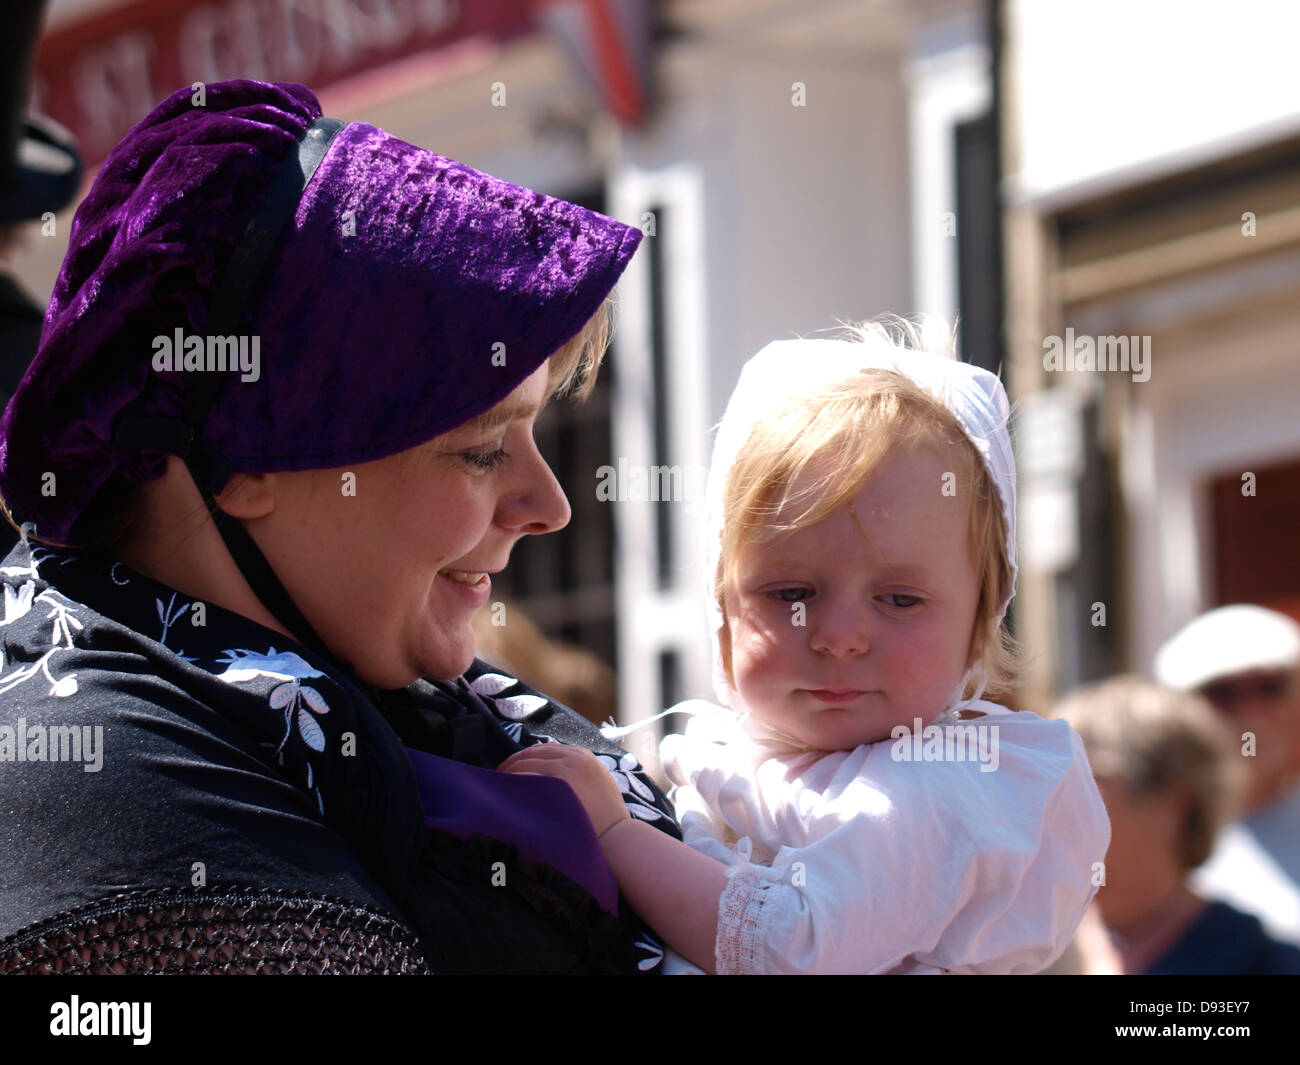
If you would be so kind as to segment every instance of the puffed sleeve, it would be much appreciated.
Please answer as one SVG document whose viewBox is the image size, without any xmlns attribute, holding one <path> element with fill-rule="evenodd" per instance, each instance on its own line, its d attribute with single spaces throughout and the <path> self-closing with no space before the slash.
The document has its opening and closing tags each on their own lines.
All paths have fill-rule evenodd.
<svg viewBox="0 0 1300 1065">
<path fill-rule="evenodd" d="M 671 796 L 684 843 L 726 865 L 734 860 L 733 848 L 747 829 L 749 812 L 759 801 L 750 779 L 752 767 L 746 755 L 744 734 L 736 727 L 734 712 L 702 700 L 687 700 L 672 708 L 688 717 L 684 732 L 668 734 L 660 744 L 660 762 L 672 788 Z M 727 810 L 743 809 L 743 815 L 734 819 L 742 826 L 738 832 L 728 821 Z"/>
<path fill-rule="evenodd" d="M 1109 824 L 1078 737 L 1065 722 L 1005 711 L 987 721 L 997 753 L 996 768 L 973 761 L 902 761 L 890 740 L 858 749 L 861 765 L 846 764 L 818 803 L 806 802 L 798 811 L 807 845 L 781 848 L 770 865 L 733 864 L 719 904 L 718 973 L 1037 972 L 1062 953 L 1094 892 L 1094 863 L 1103 860 L 1109 841 Z"/>
</svg>

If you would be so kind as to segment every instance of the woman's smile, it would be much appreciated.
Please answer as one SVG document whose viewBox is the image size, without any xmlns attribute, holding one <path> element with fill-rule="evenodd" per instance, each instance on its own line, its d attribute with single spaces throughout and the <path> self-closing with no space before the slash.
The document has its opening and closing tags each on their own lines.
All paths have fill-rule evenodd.
<svg viewBox="0 0 1300 1065">
<path fill-rule="evenodd" d="M 438 575 L 439 580 L 444 581 L 453 593 L 461 597 L 466 604 L 476 609 L 485 605 L 490 596 L 492 586 L 489 573 L 483 572 L 470 572 L 458 570 L 443 570 Z"/>
</svg>

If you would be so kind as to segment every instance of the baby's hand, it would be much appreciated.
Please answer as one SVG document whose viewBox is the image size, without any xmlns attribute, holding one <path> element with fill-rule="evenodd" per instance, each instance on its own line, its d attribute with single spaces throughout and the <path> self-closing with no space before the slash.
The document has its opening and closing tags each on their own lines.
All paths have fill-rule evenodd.
<svg viewBox="0 0 1300 1065">
<path fill-rule="evenodd" d="M 571 786 L 586 810 L 598 837 L 615 824 L 629 817 L 622 795 L 613 777 L 589 750 L 560 743 L 545 743 L 532 746 L 509 757 L 498 767 L 499 771 L 523 774 L 545 775 L 564 780 Z"/>
</svg>

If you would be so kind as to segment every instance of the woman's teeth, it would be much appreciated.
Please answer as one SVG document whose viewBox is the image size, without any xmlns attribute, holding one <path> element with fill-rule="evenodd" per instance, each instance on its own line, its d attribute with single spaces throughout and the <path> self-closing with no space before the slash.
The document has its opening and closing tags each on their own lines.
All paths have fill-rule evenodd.
<svg viewBox="0 0 1300 1065">
<path fill-rule="evenodd" d="M 453 580 L 468 585 L 476 585 L 488 575 L 483 572 L 473 572 L 450 570 L 442 571 L 443 575 L 448 577 Z"/>
</svg>

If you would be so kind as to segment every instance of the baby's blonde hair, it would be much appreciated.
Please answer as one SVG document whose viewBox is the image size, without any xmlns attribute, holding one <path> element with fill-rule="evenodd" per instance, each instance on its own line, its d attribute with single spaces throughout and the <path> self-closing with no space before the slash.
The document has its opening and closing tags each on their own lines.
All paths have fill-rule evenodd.
<svg viewBox="0 0 1300 1065">
<path fill-rule="evenodd" d="M 721 550 L 714 579 L 714 595 L 725 622 L 725 590 L 733 579 L 739 553 L 749 543 L 769 541 L 816 524 L 846 506 L 892 454 L 929 450 L 940 456 L 953 474 L 955 495 L 967 501 L 967 539 L 979 579 L 979 593 L 967 661 L 972 675 L 962 696 L 970 697 L 982 679 L 987 698 L 1002 700 L 1008 696 L 1019 670 L 1019 650 L 1002 624 L 1000 608 L 1011 592 L 1013 573 L 1006 551 L 1007 529 L 997 488 L 984 460 L 951 410 L 905 375 L 882 369 L 868 369 L 821 389 L 792 398 L 754 426 L 729 473 L 724 487 Z M 906 322 L 889 326 L 879 323 L 850 326 L 851 337 L 865 344 L 899 346 L 905 338 L 920 348 L 920 335 Z M 734 687 L 727 626 L 722 629 L 722 658 L 728 681 Z M 925 350 L 935 351 L 933 335 L 924 336 Z"/>
</svg>

